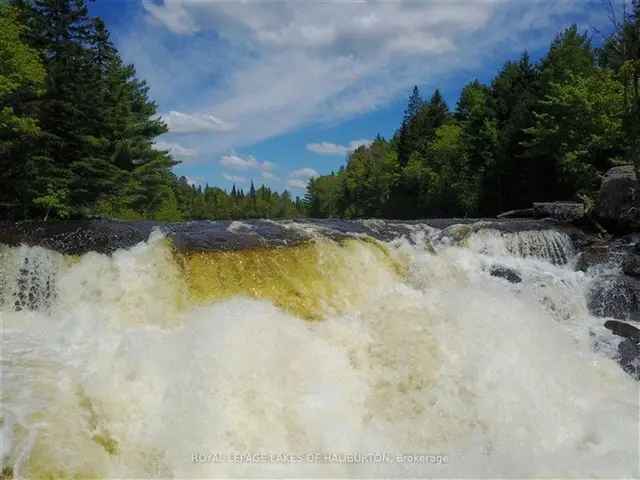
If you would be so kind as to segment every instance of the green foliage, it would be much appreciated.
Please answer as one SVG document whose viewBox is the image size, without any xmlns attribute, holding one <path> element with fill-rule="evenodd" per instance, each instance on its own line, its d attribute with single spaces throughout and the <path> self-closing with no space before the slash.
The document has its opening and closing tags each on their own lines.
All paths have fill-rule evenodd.
<svg viewBox="0 0 640 480">
<path fill-rule="evenodd" d="M 526 131 L 532 138 L 528 144 L 533 154 L 546 157 L 556 162 L 560 182 L 567 195 L 592 192 L 599 186 L 598 174 L 611 166 L 613 161 L 623 153 L 620 147 L 625 141 L 622 128 L 623 98 L 623 87 L 608 70 L 597 70 L 586 76 L 570 74 L 565 82 L 551 84 L 544 99 L 540 101 L 535 114 L 536 124 Z"/>
<path fill-rule="evenodd" d="M 625 155 L 630 155 L 640 164 L 640 103 L 638 95 L 640 66 L 640 0 L 633 0 L 633 11 L 617 29 L 600 52 L 595 51 L 588 36 L 573 26 L 560 33 L 551 44 L 548 53 L 537 63 L 533 63 L 526 52 L 517 61 L 507 62 L 488 86 L 474 80 L 462 89 L 454 114 L 450 113 L 439 91 L 435 91 L 429 101 L 424 102 L 417 87 L 413 89 L 401 124 L 390 143 L 379 138 L 369 147 L 361 147 L 348 158 L 346 167 L 337 173 L 314 179 L 309 183 L 305 200 L 310 215 L 321 216 L 418 218 L 424 216 L 463 216 L 492 215 L 509 209 L 527 207 L 534 201 L 543 201 L 594 198 L 603 172 Z"/>
<path fill-rule="evenodd" d="M 52 212 L 56 214 L 59 218 L 67 218 L 71 213 L 68 203 L 68 199 L 69 193 L 67 189 L 63 188 L 59 189 L 55 189 L 51 186 L 49 186 L 46 194 L 33 199 L 33 203 L 46 209 L 44 220 L 46 221 Z"/>
<path fill-rule="evenodd" d="M 168 130 L 157 117 L 156 106 L 149 98 L 147 85 L 136 77 L 135 67 L 123 63 L 102 20 L 89 16 L 84 0 L 12 0 L 12 7 L 0 6 L 0 185 L 0 204 L 25 217 L 60 218 L 97 215 L 130 220 L 147 218 L 162 221 L 177 221 L 194 218 L 282 217 L 302 215 L 304 209 L 301 200 L 293 201 L 288 192 L 277 194 L 264 187 L 257 189 L 252 184 L 249 196 L 229 194 L 219 189 L 192 187 L 171 172 L 176 163 L 167 153 L 153 149 L 154 139 Z"/>
<path fill-rule="evenodd" d="M 99 215 L 117 218 L 174 221 L 192 219 L 281 218 L 308 215 L 316 217 L 397 217 L 494 215 L 500 211 L 528 206 L 534 201 L 594 198 L 601 174 L 618 159 L 635 160 L 640 174 L 640 0 L 635 0 L 600 50 L 593 49 L 590 38 L 573 26 L 558 34 L 541 60 L 534 64 L 527 54 L 505 64 L 487 86 L 475 80 L 462 89 L 455 111 L 451 112 L 438 89 L 425 101 L 417 86 L 413 88 L 400 126 L 390 141 L 380 138 L 348 155 L 346 165 L 337 172 L 310 179 L 304 199 L 292 199 L 288 191 L 277 193 L 265 186 L 250 185 L 247 193 L 235 186 L 228 192 L 216 187 L 190 185 L 184 177 L 177 179 L 172 170 L 176 163 L 169 154 L 152 148 L 156 138 L 166 132 L 146 84 L 137 78 L 134 66 L 123 63 L 103 21 L 88 15 L 85 0 L 11 0 L 10 7 L 0 2 L 0 206 L 9 208 L 13 216 L 42 218 Z"/>
</svg>

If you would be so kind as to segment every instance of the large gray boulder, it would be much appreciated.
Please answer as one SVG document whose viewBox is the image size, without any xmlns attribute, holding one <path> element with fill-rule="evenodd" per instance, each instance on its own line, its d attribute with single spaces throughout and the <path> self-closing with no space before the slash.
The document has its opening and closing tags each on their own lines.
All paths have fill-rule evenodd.
<svg viewBox="0 0 640 480">
<path fill-rule="evenodd" d="M 606 227 L 620 233 L 626 233 L 640 231 L 640 186 L 633 165 L 626 165 L 612 168 L 606 173 L 601 186 L 599 197 L 595 210 L 596 216 Z"/>
</svg>

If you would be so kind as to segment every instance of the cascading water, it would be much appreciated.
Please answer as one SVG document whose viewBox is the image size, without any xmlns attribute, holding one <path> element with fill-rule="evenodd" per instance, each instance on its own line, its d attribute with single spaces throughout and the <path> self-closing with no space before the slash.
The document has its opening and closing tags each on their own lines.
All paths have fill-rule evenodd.
<svg viewBox="0 0 640 480">
<path fill-rule="evenodd" d="M 0 459 L 5 477 L 24 478 L 272 476 L 323 476 L 626 477 L 638 475 L 638 384 L 614 362 L 617 342 L 588 311 L 585 296 L 592 278 L 567 266 L 574 256 L 570 239 L 558 231 L 505 233 L 488 230 L 458 234 L 455 241 L 444 241 L 441 233 L 416 228 L 413 241 L 403 237 L 384 243 L 365 238 L 333 241 L 318 233 L 313 241 L 292 247 L 228 252 L 176 252 L 162 235 L 155 232 L 148 241 L 109 256 L 93 253 L 70 257 L 37 247 L 3 247 L 0 251 L 0 290 L 2 394 Z M 495 266 L 517 272 L 519 283 L 491 275 Z"/>
</svg>

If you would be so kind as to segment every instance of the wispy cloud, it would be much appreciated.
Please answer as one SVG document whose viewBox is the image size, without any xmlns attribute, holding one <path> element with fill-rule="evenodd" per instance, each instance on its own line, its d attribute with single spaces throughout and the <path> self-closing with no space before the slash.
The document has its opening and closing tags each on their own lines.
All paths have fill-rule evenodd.
<svg viewBox="0 0 640 480">
<path fill-rule="evenodd" d="M 289 177 L 286 183 L 287 187 L 294 189 L 301 190 L 306 189 L 307 184 L 310 178 L 319 176 L 319 173 L 315 169 L 308 167 L 303 168 L 294 170 L 289 173 Z"/>
<path fill-rule="evenodd" d="M 371 144 L 373 140 L 363 139 L 351 141 L 348 145 L 342 145 L 328 142 L 312 143 L 306 145 L 307 150 L 322 155 L 345 155 L 355 150 L 361 146 L 367 146 Z"/>
<path fill-rule="evenodd" d="M 198 30 L 194 21 L 193 21 L 182 0 L 166 0 L 163 5 L 156 4 L 151 0 L 142 0 L 143 6 L 148 13 L 151 20 L 163 25 L 173 32 L 179 34 L 190 34 Z"/>
<path fill-rule="evenodd" d="M 226 173 L 223 173 L 223 178 L 227 180 L 228 181 L 236 183 L 246 183 L 249 181 L 246 177 L 234 175 Z"/>
<path fill-rule="evenodd" d="M 202 157 L 211 157 L 313 124 L 336 124 L 345 119 L 373 111 L 406 94 L 412 85 L 441 86 L 452 74 L 462 72 L 470 79 L 489 62 L 512 57 L 525 49 L 533 50 L 547 44 L 558 29 L 574 21 L 584 27 L 606 23 L 606 13 L 597 14 L 599 0 L 473 0 L 425 0 L 417 2 L 229 2 L 209 0 L 143 0 L 146 23 L 131 31 L 120 45 L 128 60 L 135 63 L 141 76 L 148 79 L 155 97 L 170 112 L 164 115 L 173 134 L 198 136 L 194 143 Z M 312 145 L 316 152 L 326 155 L 345 155 L 351 146 L 320 142 Z"/>
<path fill-rule="evenodd" d="M 186 176 L 187 183 L 191 186 L 199 186 L 204 184 L 205 183 L 205 179 L 201 176 L 195 177 Z"/>
<path fill-rule="evenodd" d="M 303 168 L 295 170 L 290 173 L 290 177 L 297 178 L 308 178 L 320 176 L 316 170 L 306 167 L 308 168 Z"/>
<path fill-rule="evenodd" d="M 225 132 L 235 129 L 233 124 L 224 121 L 210 114 L 198 113 L 191 114 L 175 111 L 171 111 L 168 113 L 161 115 L 171 133 L 181 134 L 192 133 Z"/>
<path fill-rule="evenodd" d="M 225 155 L 221 158 L 219 163 L 224 167 L 235 170 L 243 171 L 254 170 L 265 172 L 270 172 L 273 168 L 273 164 L 267 161 L 261 162 L 257 160 L 252 156 L 243 157 L 233 154 Z"/>
<path fill-rule="evenodd" d="M 297 179 L 290 179 L 287 181 L 287 185 L 289 188 L 302 190 L 306 189 L 306 188 L 308 181 Z"/>
<path fill-rule="evenodd" d="M 158 141 L 153 144 L 156 150 L 168 151 L 175 159 L 184 161 L 188 161 L 193 159 L 197 156 L 198 152 L 196 149 L 188 148 L 176 143 L 162 141 Z"/>
</svg>

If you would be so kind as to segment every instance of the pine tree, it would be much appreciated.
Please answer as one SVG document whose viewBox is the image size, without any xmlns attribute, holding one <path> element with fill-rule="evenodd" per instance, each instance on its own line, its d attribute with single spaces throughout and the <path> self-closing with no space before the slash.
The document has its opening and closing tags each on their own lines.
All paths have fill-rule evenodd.
<svg viewBox="0 0 640 480">
<path fill-rule="evenodd" d="M 405 109 L 404 116 L 404 121 L 409 122 L 413 119 L 424 105 L 423 99 L 421 97 L 418 87 L 414 86 L 411 94 L 408 100 L 407 108 Z"/>
<path fill-rule="evenodd" d="M 25 26 L 20 22 L 19 13 L 16 9 L 5 5 L 0 5 L 0 187 L 0 216 L 23 209 L 31 203 L 32 196 L 31 187 L 33 179 L 29 170 L 29 162 L 25 161 L 33 152 L 32 146 L 35 142 L 40 131 L 30 107 L 32 102 L 37 101 L 43 90 L 46 73 L 36 50 L 29 46 L 24 40 L 26 32 Z"/>
</svg>

